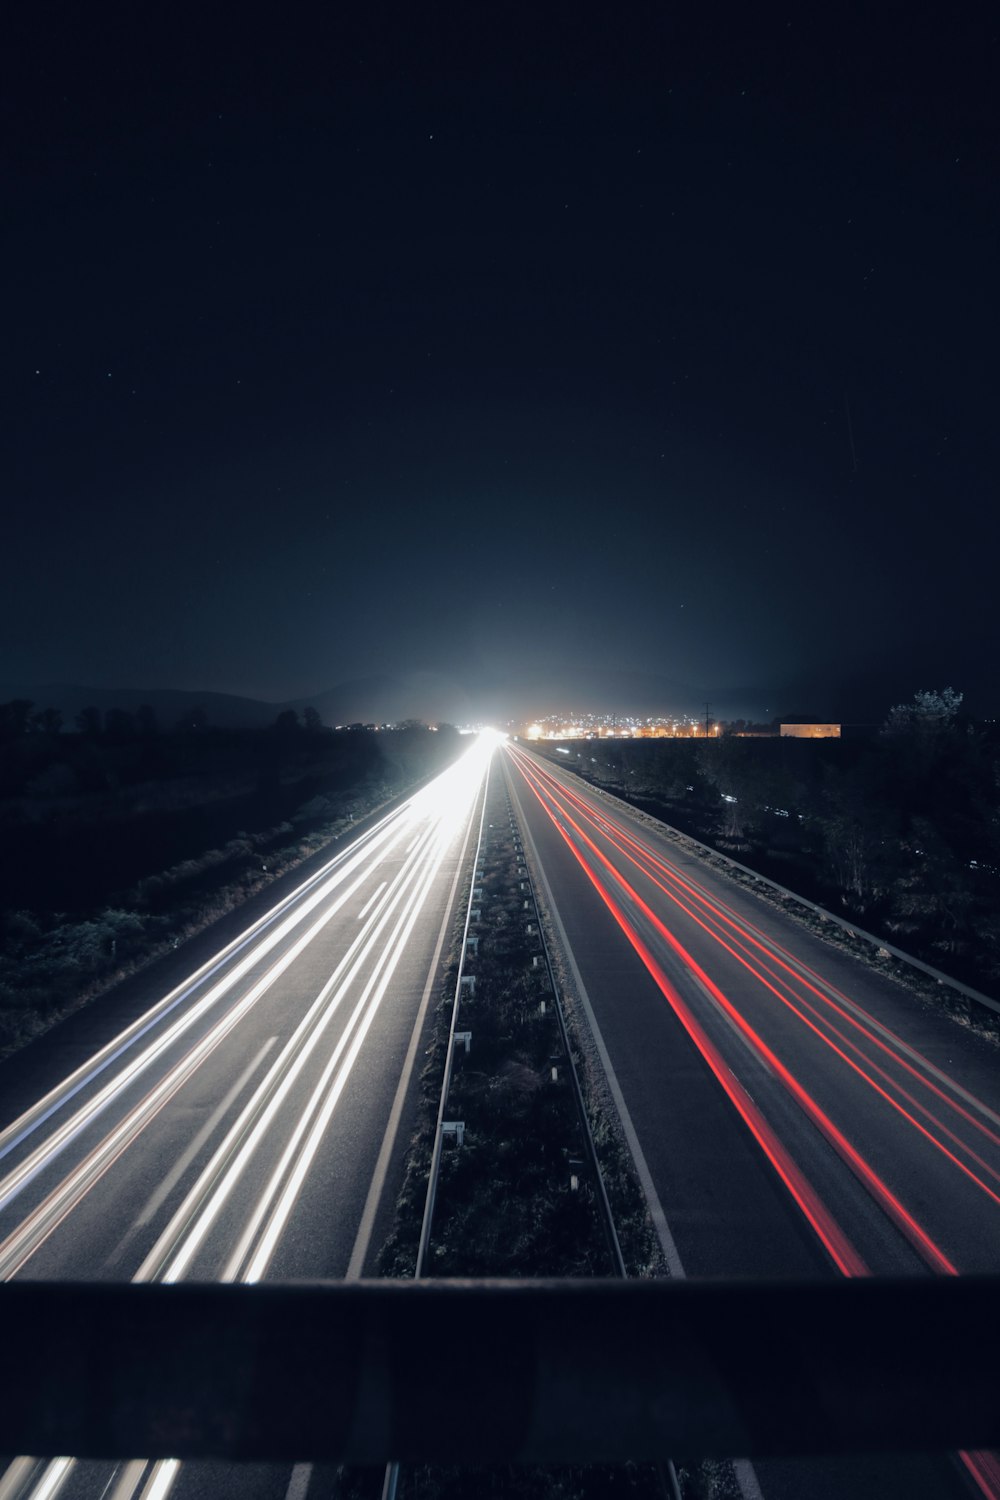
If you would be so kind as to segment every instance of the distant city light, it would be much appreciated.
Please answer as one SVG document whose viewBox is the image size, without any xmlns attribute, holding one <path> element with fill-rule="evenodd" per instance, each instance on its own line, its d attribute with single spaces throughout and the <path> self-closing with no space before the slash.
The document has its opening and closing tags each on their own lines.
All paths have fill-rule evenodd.
<svg viewBox="0 0 1000 1500">
<path fill-rule="evenodd" d="M 639 716 L 620 714 L 546 714 L 534 721 L 517 727 L 516 732 L 528 740 L 568 740 L 638 738 L 685 738 L 704 737 L 706 733 L 705 720 L 694 715 L 679 715 Z M 710 733 L 718 737 L 723 726 L 716 724 Z"/>
</svg>

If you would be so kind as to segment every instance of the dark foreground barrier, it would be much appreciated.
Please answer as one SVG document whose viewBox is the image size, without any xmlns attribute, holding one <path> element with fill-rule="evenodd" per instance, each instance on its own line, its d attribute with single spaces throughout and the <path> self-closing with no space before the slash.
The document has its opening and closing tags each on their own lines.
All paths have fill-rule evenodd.
<svg viewBox="0 0 1000 1500">
<path fill-rule="evenodd" d="M 0 1452 L 74 1456 L 439 1462 L 656 1460 L 666 1454 L 687 1457 L 1000 1447 L 1000 1277 L 812 1284 L 680 1282 L 390 1282 L 260 1285 L 131 1285 L 12 1283 L 0 1287 Z"/>
</svg>

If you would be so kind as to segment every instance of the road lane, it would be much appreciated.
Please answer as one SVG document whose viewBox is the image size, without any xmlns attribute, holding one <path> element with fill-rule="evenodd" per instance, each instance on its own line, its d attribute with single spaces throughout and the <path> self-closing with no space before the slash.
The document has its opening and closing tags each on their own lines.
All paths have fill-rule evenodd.
<svg viewBox="0 0 1000 1500">
<path fill-rule="evenodd" d="M 420 1053 L 414 1042 L 423 1020 L 483 796 L 492 744 L 481 738 L 455 765 L 329 862 L 327 866 L 0 1134 L 0 1272 L 4 1277 L 258 1280 L 266 1276 L 344 1276 L 353 1255 L 360 1270 L 383 1175 L 394 1187 L 404 1139 L 393 1149 L 408 1092 L 403 1073 Z M 0 1496 L 81 1498 L 89 1493 L 145 1496 L 200 1492 L 199 1466 L 78 1464 L 62 1460 L 30 1466 L 12 1465 L 0 1479 Z M 285 1494 L 289 1472 L 242 1474 L 241 1493 Z"/>
<path fill-rule="evenodd" d="M 979 1256 L 995 1270 L 998 1106 L 990 1056 L 949 1022 L 914 1009 L 897 986 L 822 944 L 572 779 L 514 750 L 512 787 L 526 833 L 582 975 L 675 1247 L 677 1266 L 690 1274 L 783 1276 L 929 1269 L 927 1246 L 892 1206 L 891 1198 L 958 1270 Z M 346 1274 L 403 1070 L 471 827 L 486 765 L 482 757 L 464 782 L 443 782 L 437 805 L 379 826 L 136 1026 L 0 1137 L 0 1253 L 8 1275 L 230 1278 Z M 0 1500 L 209 1496 L 226 1492 L 226 1477 L 207 1465 L 129 1462 L 116 1467 L 59 1461 L 11 1466 L 0 1478 Z M 907 1460 L 893 1467 L 826 1465 L 822 1483 L 795 1464 L 764 1466 L 766 1500 L 840 1494 L 921 1497 L 956 1493 L 956 1470 L 945 1461 Z M 308 1466 L 241 1469 L 241 1495 L 311 1494 Z M 943 1190 L 960 1206 L 957 1226 L 936 1200 Z"/>
<path fill-rule="evenodd" d="M 669 1233 L 668 1247 L 689 1275 L 764 1276 L 955 1273 L 997 1269 L 1000 1256 L 1000 1110 L 993 1048 L 922 1006 L 902 986 L 833 948 L 562 769 L 511 744 L 507 765 L 529 842 L 588 1000 Z M 921 1487 L 908 1471 L 894 1493 L 933 1493 L 941 1475 Z M 975 1459 L 981 1493 L 1000 1494 L 996 1479 Z"/>
</svg>

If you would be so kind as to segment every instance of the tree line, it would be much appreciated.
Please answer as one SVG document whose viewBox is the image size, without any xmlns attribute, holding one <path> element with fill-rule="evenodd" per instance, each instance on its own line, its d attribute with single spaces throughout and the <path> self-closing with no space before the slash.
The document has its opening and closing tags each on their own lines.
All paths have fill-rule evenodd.
<svg viewBox="0 0 1000 1500">
<path fill-rule="evenodd" d="M 596 741 L 577 751 L 573 762 L 581 773 L 659 811 L 666 820 L 927 959 L 972 982 L 996 987 L 1000 974 L 1000 742 L 990 725 L 975 725 L 961 715 L 962 695 L 949 688 L 939 691 L 923 690 L 890 710 L 880 731 L 867 740 L 745 739 L 733 736 L 691 741 Z"/>
<path fill-rule="evenodd" d="M 201 733 L 210 727 L 208 713 L 202 704 L 194 703 L 180 715 L 173 725 L 164 730 L 153 707 L 145 703 L 132 712 L 115 706 L 104 711 L 92 706 L 85 707 L 75 716 L 73 730 L 68 730 L 62 711 L 52 707 L 39 708 L 29 699 L 14 699 L 0 704 L 0 747 L 28 738 L 53 738 L 67 732 L 73 732 L 85 738 L 116 743 L 138 738 L 150 738 L 163 732 Z M 304 732 L 311 735 L 322 734 L 324 727 L 319 711 L 310 705 L 301 710 L 287 709 L 279 712 L 270 728 L 278 732 Z"/>
</svg>

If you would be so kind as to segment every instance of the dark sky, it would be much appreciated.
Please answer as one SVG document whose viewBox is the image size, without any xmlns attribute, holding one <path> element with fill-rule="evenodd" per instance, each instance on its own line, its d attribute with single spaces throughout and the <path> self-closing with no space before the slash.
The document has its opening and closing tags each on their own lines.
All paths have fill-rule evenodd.
<svg viewBox="0 0 1000 1500">
<path fill-rule="evenodd" d="M 736 8 L 604 5 L 272 8 L 265 19 L 175 8 L 31 4 L 8 29 L 4 50 L 3 586 L 0 592 L 0 681 L 221 690 L 278 700 L 372 676 L 442 682 L 470 712 L 543 706 L 696 708 L 709 695 L 719 712 L 868 712 L 924 685 L 964 687 L 975 711 L 993 710 L 997 547 L 998 33 L 987 5 Z"/>
</svg>

